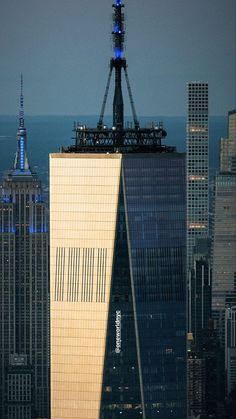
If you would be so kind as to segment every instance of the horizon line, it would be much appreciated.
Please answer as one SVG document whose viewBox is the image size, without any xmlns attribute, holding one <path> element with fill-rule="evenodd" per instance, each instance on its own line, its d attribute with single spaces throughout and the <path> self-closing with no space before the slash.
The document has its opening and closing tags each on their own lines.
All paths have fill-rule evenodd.
<svg viewBox="0 0 236 419">
<path fill-rule="evenodd" d="M 67 117 L 77 117 L 75 118 L 82 117 L 94 117 L 99 118 L 99 114 L 66 114 L 61 113 L 55 114 L 33 114 L 27 113 L 26 112 L 25 117 L 62 117 L 60 116 Z M 185 118 L 188 116 L 184 114 L 181 115 L 140 115 L 139 118 Z M 212 117 L 228 117 L 228 113 L 226 114 L 209 114 L 209 118 Z M 0 117 L 16 117 L 19 115 L 15 114 L 10 114 L 0 113 Z M 131 115 L 125 115 L 125 118 L 131 118 L 132 120 L 133 116 Z M 104 117 L 106 118 L 112 118 L 112 114 L 109 114 Z"/>
</svg>

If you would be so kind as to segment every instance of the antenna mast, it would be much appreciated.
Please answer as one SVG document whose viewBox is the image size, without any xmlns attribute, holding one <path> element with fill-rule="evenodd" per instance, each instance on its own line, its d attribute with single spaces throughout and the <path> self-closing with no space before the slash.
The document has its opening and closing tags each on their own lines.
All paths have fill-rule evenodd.
<svg viewBox="0 0 236 419">
<path fill-rule="evenodd" d="M 19 116 L 19 127 L 24 128 L 24 104 L 23 87 L 23 75 L 21 72 L 20 89 L 20 99 Z"/>
<path fill-rule="evenodd" d="M 112 152 L 172 152 L 175 148 L 162 145 L 162 139 L 166 136 L 166 132 L 163 128 L 162 124 L 153 124 L 148 128 L 141 128 L 137 118 L 128 76 L 126 60 L 123 55 L 125 30 L 124 29 L 124 17 L 122 0 L 116 0 L 113 6 L 113 28 L 112 32 L 113 44 L 113 56 L 110 61 L 110 67 L 99 119 L 98 123 L 96 128 L 90 128 L 85 125 L 77 123 L 74 127 L 76 144 L 62 149 L 65 152 L 93 152 L 97 153 Z M 113 101 L 113 123 L 112 128 L 108 128 L 103 122 L 104 114 L 112 75 L 113 71 L 115 74 L 115 85 Z M 124 128 L 124 108 L 122 90 L 122 72 L 124 72 L 133 118 L 134 127 Z"/>
<path fill-rule="evenodd" d="M 14 165 L 14 170 L 20 171 L 26 173 L 26 174 L 31 173 L 30 170 L 27 155 L 27 134 L 26 129 L 24 125 L 24 106 L 23 85 L 23 75 L 21 72 L 20 85 L 20 95 L 19 116 L 19 126 L 17 134 L 17 150 Z"/>
<path fill-rule="evenodd" d="M 113 102 L 113 126 L 118 130 L 122 130 L 124 126 L 124 110 L 122 90 L 122 69 L 124 70 L 127 87 L 128 92 L 133 116 L 134 125 L 137 129 L 139 127 L 139 123 L 137 119 L 135 108 L 128 76 L 126 60 L 123 56 L 124 44 L 124 37 L 125 33 L 124 26 L 124 14 L 122 10 L 124 6 L 121 2 L 121 0 L 116 0 L 116 2 L 112 7 L 114 8 L 113 21 L 113 32 L 112 30 L 114 56 L 110 62 L 110 69 L 103 102 L 100 116 L 98 124 L 98 128 L 103 126 L 103 120 L 106 103 L 109 89 L 112 72 L 114 69 L 115 73 L 115 88 Z"/>
</svg>

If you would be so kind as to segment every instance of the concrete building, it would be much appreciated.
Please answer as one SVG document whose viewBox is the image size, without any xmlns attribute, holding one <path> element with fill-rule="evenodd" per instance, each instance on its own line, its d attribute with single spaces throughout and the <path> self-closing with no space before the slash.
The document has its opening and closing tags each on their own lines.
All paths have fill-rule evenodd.
<svg viewBox="0 0 236 419">
<path fill-rule="evenodd" d="M 193 251 L 197 238 L 207 238 L 209 234 L 209 160 L 208 151 L 209 147 L 208 95 L 208 83 L 193 82 L 188 84 L 188 102 L 187 125 L 187 226 L 188 230 L 187 241 L 188 265 L 188 271 L 193 267 Z"/>
</svg>

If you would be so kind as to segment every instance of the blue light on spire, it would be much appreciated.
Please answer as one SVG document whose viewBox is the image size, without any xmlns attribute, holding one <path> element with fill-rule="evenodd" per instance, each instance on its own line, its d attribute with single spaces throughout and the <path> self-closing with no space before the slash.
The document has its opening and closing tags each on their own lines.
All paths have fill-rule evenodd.
<svg viewBox="0 0 236 419">
<path fill-rule="evenodd" d="M 20 140 L 20 169 L 23 170 L 24 170 L 25 165 L 24 164 L 25 157 L 24 142 L 24 137 L 21 137 Z"/>
<path fill-rule="evenodd" d="M 114 28 L 114 33 L 120 33 L 121 32 L 119 28 L 119 26 L 117 23 Z"/>
<path fill-rule="evenodd" d="M 114 51 L 115 55 L 116 60 L 117 59 L 120 59 L 122 56 L 122 52 L 120 48 L 119 47 L 115 47 Z"/>
<path fill-rule="evenodd" d="M 121 0 L 116 0 L 116 5 L 119 6 L 121 5 Z"/>
<path fill-rule="evenodd" d="M 26 151 L 27 147 L 27 134 L 26 129 L 24 125 L 24 107 L 23 84 L 23 76 L 21 72 L 20 94 L 19 120 L 19 127 L 17 133 L 17 151 L 14 163 L 14 175 L 21 175 L 23 170 L 25 175 L 31 175 L 31 171 L 29 165 Z"/>
</svg>

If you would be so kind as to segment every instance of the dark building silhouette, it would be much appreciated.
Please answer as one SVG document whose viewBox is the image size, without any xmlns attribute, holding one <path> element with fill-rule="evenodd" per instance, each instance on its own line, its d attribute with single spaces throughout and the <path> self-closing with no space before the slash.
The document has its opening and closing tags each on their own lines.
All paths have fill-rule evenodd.
<svg viewBox="0 0 236 419">
<path fill-rule="evenodd" d="M 27 138 L 26 129 L 24 125 L 23 92 L 22 93 L 23 81 L 21 76 L 21 86 L 19 128 L 17 134 L 17 150 L 13 169 L 6 174 L 1 185 L 0 198 L 0 258 L 2 262 L 0 266 L 0 291 L 1 299 L 0 312 L 1 316 L 0 329 L 0 363 L 0 417 L 6 419 L 34 419 L 39 417 L 48 418 L 49 410 L 49 352 L 48 269 L 48 238 L 46 214 L 46 208 L 43 201 L 40 181 L 35 173 L 31 169 L 28 162 L 26 146 Z"/>
<path fill-rule="evenodd" d="M 224 392 L 224 354 L 220 345 L 212 320 L 210 320 L 207 327 L 201 330 L 198 342 L 191 341 L 188 352 L 188 413 L 190 418 L 199 417 L 202 419 L 212 417 L 222 408 L 223 410 Z"/>
<path fill-rule="evenodd" d="M 205 361 L 198 352 L 191 352 L 188 356 L 188 399 L 189 413 L 189 417 L 196 417 L 204 412 L 205 412 L 206 402 L 206 390 L 205 386 L 206 382 L 206 368 Z"/>
<path fill-rule="evenodd" d="M 140 127 L 135 110 L 128 77 L 126 61 L 123 55 L 124 26 L 123 21 L 123 4 L 118 0 L 114 4 L 114 27 L 113 31 L 114 55 L 110 63 L 110 70 L 101 113 L 97 127 L 91 128 L 81 125 L 75 125 L 76 144 L 50 156 L 50 246 L 51 308 L 51 419 L 96 419 L 139 418 L 182 419 L 187 418 L 186 385 L 186 199 L 185 155 L 176 152 L 174 147 L 165 146 L 162 141 L 166 134 L 162 126 L 154 123 L 149 129 Z M 113 106 L 113 126 L 109 129 L 103 121 L 110 80 L 115 72 L 115 88 Z M 133 125 L 125 129 L 121 80 L 124 72 L 133 114 Z"/>
<path fill-rule="evenodd" d="M 191 280 L 190 293 L 190 314 L 191 312 L 190 321 L 191 330 L 193 337 L 194 345 L 197 351 L 201 349 L 202 335 L 207 328 L 211 317 L 211 271 L 210 248 L 210 240 L 208 239 L 198 238 L 193 251 L 193 267 L 191 271 L 190 282 Z"/>
</svg>

